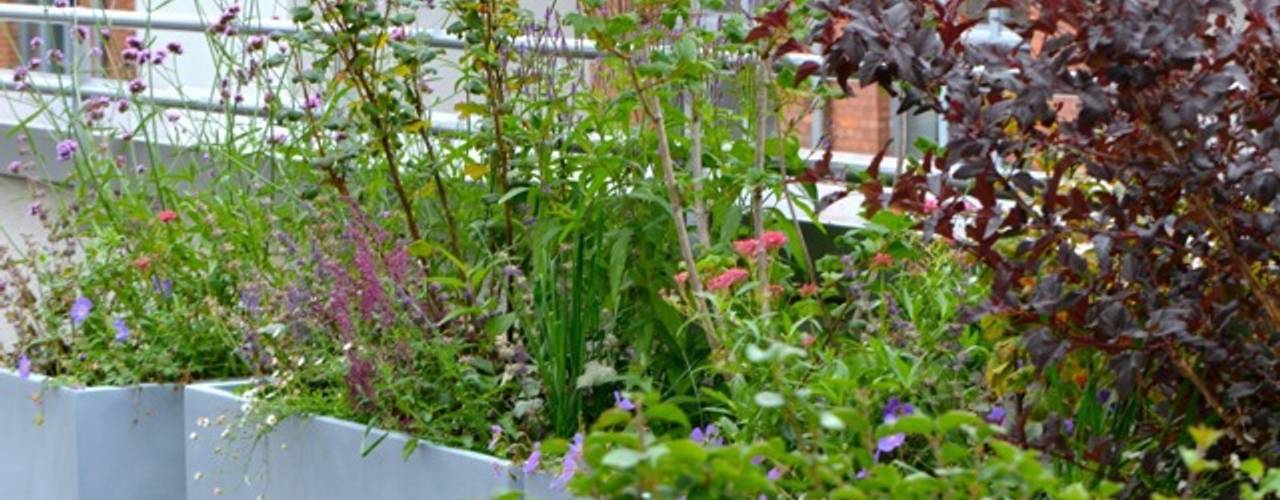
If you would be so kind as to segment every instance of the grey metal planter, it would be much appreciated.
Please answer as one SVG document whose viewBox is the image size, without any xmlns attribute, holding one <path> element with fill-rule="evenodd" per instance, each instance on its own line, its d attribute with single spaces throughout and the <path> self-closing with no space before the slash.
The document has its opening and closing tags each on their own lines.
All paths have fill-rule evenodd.
<svg viewBox="0 0 1280 500">
<path fill-rule="evenodd" d="M 11 370 L 0 369 L 0 497 L 18 499 L 63 500 L 171 500 L 185 498 L 182 389 L 176 386 L 148 384 L 132 387 L 101 387 L 77 388 L 52 386 L 42 376 L 34 374 L 24 380 Z"/>
<path fill-rule="evenodd" d="M 363 425 L 324 416 L 284 419 L 263 433 L 259 422 L 244 418 L 245 399 L 233 392 L 240 382 L 189 385 L 186 389 L 185 403 L 187 433 L 186 454 L 188 499 L 344 500 L 455 499 L 489 498 L 498 494 L 526 490 L 527 498 L 560 499 L 566 495 L 546 487 L 550 480 L 541 476 L 525 479 L 508 461 L 473 452 L 422 443 L 407 457 L 403 456 L 404 445 L 411 437 L 392 432 L 365 457 L 360 451 L 384 435 L 385 431 L 369 430 Z"/>
</svg>

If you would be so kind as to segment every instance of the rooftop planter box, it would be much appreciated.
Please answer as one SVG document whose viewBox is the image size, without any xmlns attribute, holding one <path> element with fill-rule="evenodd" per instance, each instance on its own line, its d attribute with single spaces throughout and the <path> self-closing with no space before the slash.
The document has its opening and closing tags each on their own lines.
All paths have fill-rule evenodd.
<svg viewBox="0 0 1280 500">
<path fill-rule="evenodd" d="M 78 388 L 54 386 L 45 377 L 33 374 L 25 380 L 9 369 L 0 369 L 0 478 L 5 498 L 61 500 L 171 500 L 185 497 L 183 434 L 183 392 L 179 386 L 150 384 L 131 387 L 100 387 Z"/>
<path fill-rule="evenodd" d="M 415 498 L 461 499 L 488 498 L 506 492 L 523 491 L 527 498 L 554 499 L 568 496 L 549 487 L 550 478 L 543 476 L 526 477 L 508 461 L 474 452 L 422 443 L 407 456 L 403 455 L 404 446 L 411 436 L 369 428 L 364 425 L 324 416 L 288 418 L 276 423 L 268 432 L 259 433 L 259 423 L 244 419 L 246 399 L 233 392 L 243 381 L 188 385 L 185 394 L 187 491 L 189 500 L 218 499 L 253 500 L 258 498 L 359 499 L 372 500 Z M 380 439 L 380 443 L 363 457 L 361 452 Z"/>
</svg>

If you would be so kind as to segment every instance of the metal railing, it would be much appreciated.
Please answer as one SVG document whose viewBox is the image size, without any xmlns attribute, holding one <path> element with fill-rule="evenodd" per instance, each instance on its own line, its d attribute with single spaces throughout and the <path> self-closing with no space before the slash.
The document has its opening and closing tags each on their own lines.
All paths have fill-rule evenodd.
<svg viewBox="0 0 1280 500">
<path fill-rule="evenodd" d="M 59 7 L 0 3 L 0 20 L 104 27 L 197 32 L 207 32 L 215 23 L 200 15 L 167 13 L 160 15 L 148 12 L 79 7 Z M 30 73 L 26 84 L 28 89 L 44 94 L 89 97 L 101 96 L 116 98 L 130 97 L 127 91 L 119 82 L 97 78 L 74 79 L 69 83 L 58 75 Z M 229 112 L 240 115 L 264 116 L 270 113 L 269 108 L 256 104 L 225 104 L 197 98 L 177 92 L 153 90 L 139 97 L 164 106 L 217 113 Z M 604 56 L 591 40 L 573 38 L 549 43 L 544 39 L 521 37 L 513 41 L 516 49 L 582 59 L 595 59 Z M 1009 46 L 1016 43 L 998 18 L 993 18 L 965 34 L 967 43 Z M 297 33 L 301 29 L 291 21 L 266 19 L 247 19 L 236 22 L 235 27 L 239 33 L 261 35 Z M 417 29 L 412 32 L 424 38 L 429 46 L 445 49 L 461 49 L 466 47 L 466 41 L 437 29 Z M 471 121 L 452 113 L 433 113 L 432 129 L 442 132 L 463 132 L 471 130 Z M 837 171 L 851 172 L 865 167 L 868 155 L 842 154 L 832 162 Z M 821 56 L 810 54 L 790 54 L 781 59 L 780 64 L 794 66 L 809 62 L 823 63 Z M 12 71 L 0 70 L 0 90 L 20 90 L 22 85 L 14 81 Z M 823 119 L 820 106 L 815 109 L 811 118 L 815 125 L 810 146 L 817 149 L 817 124 Z M 814 161 L 821 155 L 811 154 L 809 160 Z M 885 162 L 897 162 L 897 158 L 886 158 Z"/>
</svg>

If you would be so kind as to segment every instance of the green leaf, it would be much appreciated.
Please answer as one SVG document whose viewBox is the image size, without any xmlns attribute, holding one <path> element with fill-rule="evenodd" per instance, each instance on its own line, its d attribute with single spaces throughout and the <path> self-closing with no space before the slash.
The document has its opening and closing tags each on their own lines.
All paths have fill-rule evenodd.
<svg viewBox="0 0 1280 500">
<path fill-rule="evenodd" d="M 909 434 L 924 435 L 931 434 L 934 429 L 933 421 L 929 417 L 921 415 L 907 415 L 899 417 L 894 423 L 881 427 L 891 429 L 887 434 L 902 432 Z"/>
<path fill-rule="evenodd" d="M 1262 462 L 1256 458 L 1251 458 L 1240 463 L 1238 467 L 1241 471 L 1246 473 L 1254 482 L 1258 482 L 1262 477 L 1264 470 L 1264 466 Z"/>
<path fill-rule="evenodd" d="M 495 336 L 503 334 L 516 322 L 516 313 L 508 313 L 503 315 L 492 318 L 487 321 L 485 325 L 485 332 L 490 336 Z"/>
<path fill-rule="evenodd" d="M 950 410 L 937 419 L 938 426 L 941 431 L 946 432 L 953 430 L 964 425 L 975 427 L 980 427 L 985 423 L 982 419 L 976 415 L 970 412 L 961 410 Z"/>
<path fill-rule="evenodd" d="M 768 391 L 763 391 L 756 394 L 755 393 L 754 400 L 756 404 L 764 408 L 772 408 L 781 407 L 785 401 L 784 397 L 779 393 Z"/>
<path fill-rule="evenodd" d="M 611 451 L 603 457 L 602 464 L 613 468 L 626 470 L 634 467 L 644 458 L 644 454 L 628 448 L 618 448 Z"/>
<path fill-rule="evenodd" d="M 598 430 L 617 427 L 627 423 L 632 419 L 632 415 L 628 412 L 617 408 L 612 408 L 602 413 L 593 426 L 593 430 Z"/>
<path fill-rule="evenodd" d="M 644 412 L 646 417 L 652 420 L 666 421 L 680 425 L 685 428 L 690 428 L 690 423 L 684 412 L 678 407 L 669 403 L 657 403 L 646 407 Z"/>
</svg>

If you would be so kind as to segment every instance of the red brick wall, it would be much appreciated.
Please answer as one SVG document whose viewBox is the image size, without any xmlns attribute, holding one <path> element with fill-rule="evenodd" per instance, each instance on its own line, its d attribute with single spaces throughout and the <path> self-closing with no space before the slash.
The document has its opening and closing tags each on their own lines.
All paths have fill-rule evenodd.
<svg viewBox="0 0 1280 500">
<path fill-rule="evenodd" d="M 831 101 L 826 111 L 827 119 L 827 130 L 833 142 L 835 151 L 874 154 L 891 138 L 890 119 L 890 97 L 883 91 L 873 86 L 856 89 L 853 96 Z"/>
</svg>

